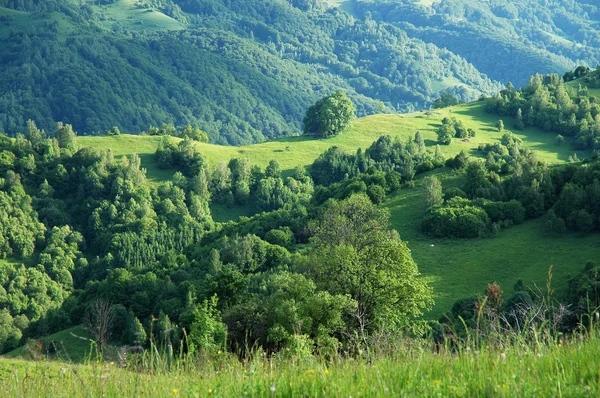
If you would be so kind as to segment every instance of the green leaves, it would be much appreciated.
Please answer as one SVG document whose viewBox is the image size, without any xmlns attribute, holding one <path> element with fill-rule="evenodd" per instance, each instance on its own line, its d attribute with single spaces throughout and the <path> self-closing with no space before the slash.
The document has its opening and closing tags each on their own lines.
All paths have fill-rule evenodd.
<svg viewBox="0 0 600 398">
<path fill-rule="evenodd" d="M 313 135 L 322 138 L 327 138 L 341 134 L 349 128 L 354 117 L 355 108 L 351 100 L 342 92 L 337 92 L 329 96 L 324 97 L 308 109 L 303 121 L 304 125 L 304 134 L 309 135 Z"/>
<path fill-rule="evenodd" d="M 365 331 L 397 326 L 406 322 L 411 317 L 420 315 L 422 310 L 432 304 L 431 288 L 419 276 L 418 269 L 405 243 L 401 241 L 397 232 L 389 229 L 387 212 L 374 206 L 366 195 L 357 194 L 342 202 L 334 202 L 325 212 L 316 230 L 310 258 L 311 272 L 318 286 L 333 294 L 346 294 L 358 303 L 350 325 L 364 335 Z"/>
</svg>

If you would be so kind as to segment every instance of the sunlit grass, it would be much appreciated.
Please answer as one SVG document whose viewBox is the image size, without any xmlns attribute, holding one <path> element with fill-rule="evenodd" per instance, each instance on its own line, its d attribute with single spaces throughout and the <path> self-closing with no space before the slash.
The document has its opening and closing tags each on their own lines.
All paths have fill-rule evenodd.
<svg viewBox="0 0 600 398">
<path fill-rule="evenodd" d="M 149 370 L 128 370 L 126 363 L 93 361 L 86 365 L 77 365 L 55 362 L 29 362 L 20 360 L 0 359 L 0 389 L 5 396 L 41 396 L 64 397 L 93 396 L 121 397 L 125 396 L 182 397 L 238 397 L 242 396 L 263 397 L 307 397 L 450 396 L 474 397 L 479 396 L 595 396 L 599 395 L 600 338 L 594 336 L 539 344 L 525 342 L 500 346 L 473 345 L 457 350 L 450 350 L 443 347 L 436 353 L 426 344 L 414 343 L 399 343 L 394 351 L 381 355 L 372 352 L 371 359 L 362 357 L 329 361 L 311 357 L 303 358 L 268 359 L 258 353 L 255 358 L 242 362 L 232 355 L 215 353 L 191 363 L 163 362 Z"/>
</svg>

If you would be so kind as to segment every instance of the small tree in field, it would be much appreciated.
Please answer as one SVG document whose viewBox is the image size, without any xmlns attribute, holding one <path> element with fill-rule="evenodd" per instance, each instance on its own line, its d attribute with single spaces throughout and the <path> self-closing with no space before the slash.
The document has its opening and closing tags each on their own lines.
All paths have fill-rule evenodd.
<svg viewBox="0 0 600 398">
<path fill-rule="evenodd" d="M 504 130 L 504 124 L 503 120 L 498 120 L 496 124 L 496 130 L 500 132 Z"/>
<path fill-rule="evenodd" d="M 326 138 L 338 135 L 350 128 L 354 116 L 355 109 L 351 100 L 342 92 L 337 92 L 318 101 L 308 109 L 303 120 L 304 126 L 304 135 L 313 135 L 322 138 Z"/>
<path fill-rule="evenodd" d="M 88 330 L 101 349 L 103 349 L 110 338 L 111 337 L 115 320 L 115 315 L 114 306 L 108 301 L 103 299 L 99 299 L 90 304 L 86 311 L 85 325 Z"/>
<path fill-rule="evenodd" d="M 425 191 L 425 204 L 427 209 L 433 207 L 437 207 L 442 205 L 444 201 L 443 198 L 442 185 L 437 177 L 433 176 L 428 176 L 423 179 Z"/>
</svg>

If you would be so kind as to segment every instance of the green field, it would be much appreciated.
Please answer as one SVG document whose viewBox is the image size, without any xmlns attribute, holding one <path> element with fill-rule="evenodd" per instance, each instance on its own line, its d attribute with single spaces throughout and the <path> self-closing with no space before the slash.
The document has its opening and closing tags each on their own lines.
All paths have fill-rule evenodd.
<svg viewBox="0 0 600 398">
<path fill-rule="evenodd" d="M 512 397 L 541 396 L 593 397 L 599 394 L 600 340 L 595 332 L 588 338 L 560 343 L 504 345 L 494 346 L 476 345 L 457 351 L 443 349 L 436 353 L 417 342 L 408 342 L 388 347 L 385 353 L 374 353 L 372 358 L 340 359 L 329 362 L 310 357 L 285 358 L 257 356 L 247 361 L 240 361 L 234 355 L 214 353 L 207 358 L 185 363 L 146 357 L 146 363 L 156 363 L 153 370 L 136 369 L 131 363 L 128 371 L 123 363 L 93 362 L 83 365 L 46 361 L 37 362 L 0 358 L 0 389 L 4 396 L 17 397 L 119 397 L 128 396 L 151 397 L 319 397 L 324 396 L 347 397 L 415 397 L 419 396 L 436 397 Z"/>
<path fill-rule="evenodd" d="M 308 167 L 316 157 L 333 145 L 352 151 L 369 146 L 382 135 L 389 135 L 406 140 L 420 130 L 424 135 L 426 145 L 431 148 L 435 147 L 437 138 L 436 132 L 444 116 L 453 116 L 464 122 L 467 128 L 474 128 L 477 132 L 477 136 L 464 142 L 455 138 L 451 145 L 441 147 L 446 157 L 455 155 L 463 150 L 476 157 L 478 145 L 498 141 L 504 133 L 497 131 L 494 126 L 499 117 L 485 113 L 482 101 L 430 112 L 421 112 L 404 115 L 375 115 L 356 120 L 351 130 L 339 136 L 327 139 L 318 139 L 302 136 L 284 138 L 276 141 L 237 147 L 198 143 L 199 149 L 212 165 L 237 157 L 246 157 L 263 168 L 273 159 L 280 163 L 281 168 L 290 172 L 298 165 Z M 157 171 L 151 157 L 160 141 L 160 137 L 151 137 L 123 135 L 116 137 L 79 137 L 77 141 L 80 146 L 88 146 L 101 149 L 111 149 L 116 156 L 138 153 L 142 158 L 144 167 L 148 169 L 150 178 Z M 523 140 L 525 146 L 537 152 L 540 158 L 552 164 L 565 162 L 574 152 L 569 145 L 557 146 L 554 141 L 555 135 L 531 128 L 521 131 L 512 131 Z M 512 120 L 504 120 L 507 130 L 511 130 Z M 577 152 L 580 158 L 588 156 L 586 152 Z"/>
<path fill-rule="evenodd" d="M 50 358 L 60 360 L 66 362 L 72 362 L 81 363 L 89 359 L 91 347 L 92 347 L 89 332 L 81 326 L 70 328 L 40 339 L 51 351 Z M 7 358 L 14 358 L 35 359 L 27 350 L 25 345 L 3 355 Z M 44 349 L 40 352 L 45 358 L 46 354 L 46 349 Z"/>
<path fill-rule="evenodd" d="M 106 29 L 112 30 L 117 27 L 125 28 L 130 31 L 145 31 L 149 32 L 181 30 L 185 27 L 178 21 L 156 9 L 143 6 L 146 2 L 134 0 L 119 0 L 109 5 L 95 5 L 95 1 L 87 1 L 99 15 L 99 25 Z M 7 34 L 12 31 L 23 30 L 34 25 L 45 27 L 48 22 L 57 22 L 60 39 L 64 40 L 76 30 L 75 23 L 64 14 L 58 12 L 38 13 L 26 12 L 0 7 L 0 16 L 5 16 L 11 19 L 0 24 L 0 34 Z"/>
<path fill-rule="evenodd" d="M 103 15 L 101 22 L 105 27 L 110 28 L 117 26 L 121 26 L 133 31 L 151 31 L 180 30 L 184 28 L 180 22 L 154 8 L 143 6 L 147 2 L 135 0 L 119 0 L 109 5 L 98 5 L 94 6 L 95 10 Z"/>
<path fill-rule="evenodd" d="M 417 179 L 416 188 L 403 190 L 389 198 L 383 206 L 390 209 L 392 225 L 408 243 L 421 272 L 431 281 L 436 297 L 436 304 L 427 318 L 437 318 L 458 299 L 483 292 L 489 283 L 497 282 L 509 295 L 517 279 L 543 286 L 550 266 L 554 266 L 555 282 L 559 291 L 565 288 L 568 276 L 577 274 L 587 262 L 600 257 L 600 233 L 582 235 L 570 233 L 561 236 L 547 236 L 544 232 L 542 219 L 533 220 L 503 231 L 495 238 L 464 240 L 433 240 L 419 233 L 419 221 L 422 213 L 420 179 Z M 198 144 L 201 153 L 213 164 L 223 160 L 244 156 L 264 168 L 271 159 L 276 159 L 288 174 L 298 165 L 308 167 L 318 155 L 334 145 L 353 151 L 359 148 L 366 148 L 379 137 L 386 134 L 406 139 L 419 130 L 424 133 L 426 145 L 431 148 L 436 145 L 436 131 L 444 116 L 453 116 L 477 131 L 477 136 L 467 141 L 454 139 L 452 145 L 441 147 L 446 157 L 452 156 L 464 149 L 470 156 L 479 156 L 477 150 L 478 144 L 497 142 L 503 134 L 494 128 L 499 117 L 485 113 L 482 101 L 429 112 L 421 112 L 405 115 L 375 115 L 356 120 L 351 130 L 342 135 L 324 140 L 302 137 L 289 137 L 277 141 L 239 147 Z M 151 179 L 160 181 L 170 177 L 174 170 L 159 170 L 155 164 L 152 156 L 161 138 L 155 137 L 123 135 L 116 137 L 78 137 L 78 145 L 105 149 L 110 148 L 116 156 L 139 153 Z M 570 145 L 556 146 L 553 134 L 534 129 L 513 132 L 525 141 L 523 145 L 537 152 L 538 157 L 551 164 L 565 163 L 574 152 Z M 221 222 L 252 214 L 248 207 L 230 209 L 224 206 L 212 206 L 214 219 Z M 459 178 L 445 170 L 436 172 L 443 180 L 445 187 L 460 184 Z M 514 121 L 505 119 L 506 128 L 510 129 Z M 580 159 L 590 155 L 585 152 L 577 152 Z"/>
<path fill-rule="evenodd" d="M 560 294 L 566 289 L 568 278 L 580 272 L 586 263 L 600 258 L 600 233 L 568 233 L 558 236 L 545 234 L 544 229 L 544 218 L 535 219 L 502 231 L 494 238 L 460 240 L 446 239 L 433 239 L 419 233 L 419 215 L 424 211 L 422 203 L 423 190 L 418 181 L 416 188 L 403 190 L 389 199 L 384 206 L 390 209 L 392 226 L 400 232 L 402 240 L 407 241 L 420 270 L 428 279 L 433 287 L 436 305 L 426 317 L 435 319 L 450 309 L 456 300 L 478 294 L 483 294 L 488 284 L 497 282 L 507 294 L 512 293 L 514 284 L 521 278 L 528 285 L 536 284 L 540 289 L 544 290 L 549 268 L 553 266 L 553 286 Z M 437 173 L 445 186 L 452 186 L 462 182 L 462 178 L 457 177 L 449 173 Z"/>
</svg>

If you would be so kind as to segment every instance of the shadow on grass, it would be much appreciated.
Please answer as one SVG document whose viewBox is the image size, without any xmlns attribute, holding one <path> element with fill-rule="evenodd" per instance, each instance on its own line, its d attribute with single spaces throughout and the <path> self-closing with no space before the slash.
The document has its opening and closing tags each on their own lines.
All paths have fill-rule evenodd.
<svg viewBox="0 0 600 398">
<path fill-rule="evenodd" d="M 304 142 L 311 141 L 318 141 L 323 140 L 316 137 L 310 136 L 303 135 L 299 136 L 294 136 L 282 138 L 278 139 L 277 142 L 294 143 Z"/>
</svg>

